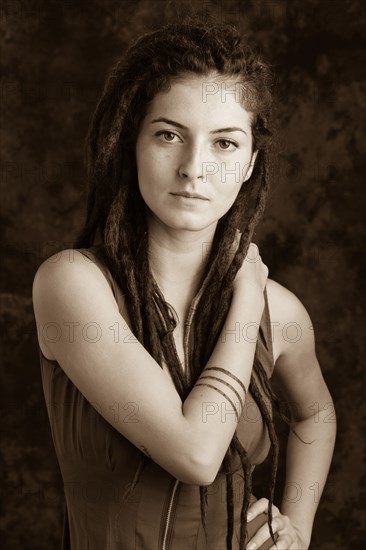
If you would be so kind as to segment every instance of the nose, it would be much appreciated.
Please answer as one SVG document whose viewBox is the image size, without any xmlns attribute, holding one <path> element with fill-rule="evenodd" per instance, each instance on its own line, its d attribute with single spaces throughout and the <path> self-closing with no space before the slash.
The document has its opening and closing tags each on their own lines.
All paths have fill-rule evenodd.
<svg viewBox="0 0 366 550">
<path fill-rule="evenodd" d="M 178 172 L 180 177 L 187 180 L 192 181 L 203 178 L 203 170 L 202 153 L 200 148 L 196 144 L 186 148 L 182 155 L 180 159 Z"/>
</svg>

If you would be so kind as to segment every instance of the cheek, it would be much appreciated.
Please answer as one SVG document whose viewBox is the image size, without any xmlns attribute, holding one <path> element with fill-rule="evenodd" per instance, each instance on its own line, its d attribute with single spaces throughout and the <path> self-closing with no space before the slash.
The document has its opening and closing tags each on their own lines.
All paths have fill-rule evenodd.
<svg viewBox="0 0 366 550">
<path fill-rule="evenodd" d="M 154 176 L 154 171 L 153 164 L 154 166 L 153 158 L 149 155 L 148 151 L 141 151 L 137 150 L 136 158 L 137 162 L 137 169 L 138 183 L 141 191 L 143 189 L 148 189 L 151 185 L 151 181 Z"/>
<path fill-rule="evenodd" d="M 243 184 L 235 181 L 235 178 L 230 179 L 227 176 L 225 184 L 221 179 L 215 186 L 215 208 L 216 214 L 220 217 L 227 213 L 234 203 Z"/>
<path fill-rule="evenodd" d="M 163 155 L 159 154 L 159 152 L 154 149 L 145 148 L 137 154 L 137 162 L 138 174 L 141 175 L 141 178 L 146 179 L 157 182 L 161 180 L 165 172 L 166 175 L 166 168 L 168 164 L 169 160 Z"/>
<path fill-rule="evenodd" d="M 244 164 L 237 162 L 236 164 L 232 163 L 221 166 L 221 170 L 215 175 L 215 178 L 212 182 L 215 188 L 217 199 L 226 204 L 233 203 L 243 184 L 247 170 Z"/>
<path fill-rule="evenodd" d="M 161 168 L 165 165 L 158 162 L 156 157 L 144 154 L 143 157 L 143 161 L 138 164 L 137 174 L 139 190 L 145 203 L 154 210 L 159 207 L 159 203 L 161 203 L 163 192 L 166 187 L 164 177 L 166 178 L 166 172 Z"/>
<path fill-rule="evenodd" d="M 244 153 L 238 154 L 227 161 L 223 161 L 217 164 L 218 170 L 215 176 L 215 184 L 224 186 L 233 193 L 238 192 L 241 186 L 244 181 L 251 163 L 251 155 L 246 150 Z"/>
<path fill-rule="evenodd" d="M 237 197 L 239 190 L 235 190 L 235 192 L 227 193 L 225 197 L 223 198 L 222 203 L 222 215 L 228 211 L 231 208 L 235 201 Z"/>
</svg>

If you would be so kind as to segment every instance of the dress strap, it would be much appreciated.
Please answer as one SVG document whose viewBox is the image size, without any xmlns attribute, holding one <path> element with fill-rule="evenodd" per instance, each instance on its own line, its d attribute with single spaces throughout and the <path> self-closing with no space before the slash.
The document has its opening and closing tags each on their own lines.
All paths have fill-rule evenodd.
<svg viewBox="0 0 366 550">
<path fill-rule="evenodd" d="M 268 301 L 267 291 L 267 287 L 264 287 L 264 293 L 265 303 L 262 318 L 260 324 L 260 329 L 259 329 L 262 334 L 263 342 L 265 347 L 267 359 L 266 363 L 268 366 L 268 374 L 270 378 L 273 374 L 274 366 L 273 339 L 272 338 L 272 328 L 269 308 Z M 258 343 L 259 346 L 259 340 Z"/>
</svg>

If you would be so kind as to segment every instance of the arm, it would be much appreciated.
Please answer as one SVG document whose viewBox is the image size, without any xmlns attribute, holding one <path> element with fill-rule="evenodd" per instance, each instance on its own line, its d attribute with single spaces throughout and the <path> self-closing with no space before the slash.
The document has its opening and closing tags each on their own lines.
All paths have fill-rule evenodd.
<svg viewBox="0 0 366 550">
<path fill-rule="evenodd" d="M 280 343 L 281 352 L 275 364 L 274 378 L 280 387 L 285 401 L 290 405 L 293 421 L 288 441 L 286 465 L 286 478 L 284 494 L 281 506 L 281 512 L 286 518 L 284 523 L 277 519 L 280 525 L 285 525 L 288 520 L 289 525 L 283 529 L 283 536 L 291 537 L 288 533 L 291 525 L 300 539 L 285 548 L 308 548 L 310 543 L 313 521 L 326 480 L 334 448 L 336 427 L 333 401 L 322 375 L 315 351 L 314 333 L 311 320 L 305 308 L 295 295 L 273 281 L 268 281 L 267 289 L 272 321 L 277 322 L 278 326 L 274 336 Z M 298 338 L 284 339 L 282 333 L 283 327 L 288 323 L 297 323 Z M 265 499 L 261 499 L 252 509 L 256 514 L 266 507 Z M 265 530 L 258 532 L 252 540 L 262 542 Z M 300 441 L 293 431 L 305 442 Z M 289 537 L 286 542 L 291 542 Z"/>
<path fill-rule="evenodd" d="M 210 416 L 207 422 L 203 422 L 202 413 L 204 403 L 211 402 L 227 405 L 227 401 L 213 390 L 205 387 L 196 388 L 194 394 L 190 394 L 184 404 L 161 368 L 142 345 L 134 337 L 120 313 L 112 292 L 103 274 L 93 263 L 85 262 L 83 254 L 75 253 L 73 262 L 69 263 L 67 250 L 55 261 L 45 261 L 37 271 L 33 284 L 33 304 L 39 332 L 44 335 L 48 334 L 48 327 L 52 335 L 46 345 L 71 380 L 89 402 L 97 405 L 98 412 L 117 430 L 137 447 L 150 454 L 154 461 L 184 483 L 211 484 L 236 427 L 231 414 L 228 422 L 222 422 L 220 414 Z M 245 383 L 249 380 L 256 346 L 244 340 L 238 343 L 233 339 L 221 338 L 208 364 L 222 361 L 228 369 L 232 369 Z M 233 300 L 228 319 L 229 326 L 234 323 L 259 322 L 265 304 L 257 292 L 241 293 L 241 302 L 247 298 L 247 308 Z M 121 412 L 127 404 L 134 404 L 137 418 L 135 422 L 124 421 L 123 415 L 116 415 L 116 405 Z M 53 338 L 55 327 L 60 334 L 60 338 Z"/>
<path fill-rule="evenodd" d="M 302 443 L 291 430 L 287 449 L 285 490 L 280 511 L 289 517 L 291 521 L 301 532 L 307 547 L 310 543 L 311 535 L 314 518 L 327 477 L 333 453 L 336 433 L 336 420 L 333 401 L 325 382 L 316 355 L 313 325 L 305 308 L 294 295 L 290 295 L 289 315 L 301 326 L 301 338 L 294 345 L 287 342 L 277 363 L 274 375 L 282 389 L 285 400 L 292 405 L 293 429 L 307 444 Z M 294 495 L 294 491 L 298 491 L 298 496 Z"/>
<path fill-rule="evenodd" d="M 243 337 L 242 330 L 247 323 L 254 323 L 257 328 L 257 336 L 264 305 L 264 296 L 249 292 L 243 286 L 239 287 L 234 292 L 230 309 L 227 316 L 226 321 L 215 348 L 197 383 L 201 381 L 210 382 L 204 378 L 206 373 L 211 374 L 206 369 L 212 366 L 222 366 L 241 380 L 247 389 L 249 386 L 256 347 L 256 340 L 252 339 L 248 340 Z M 197 444 L 204 461 L 208 479 L 213 483 L 233 436 L 237 423 L 231 407 L 226 399 L 212 389 L 201 386 L 194 386 L 183 405 L 183 413 L 186 419 L 196 432 L 198 437 Z M 225 374 L 219 374 L 218 376 L 234 386 L 241 396 L 244 403 L 245 395 L 238 384 Z M 240 412 L 238 400 L 234 393 L 229 389 L 216 383 L 215 387 L 224 388 L 225 392 L 232 400 Z"/>
</svg>

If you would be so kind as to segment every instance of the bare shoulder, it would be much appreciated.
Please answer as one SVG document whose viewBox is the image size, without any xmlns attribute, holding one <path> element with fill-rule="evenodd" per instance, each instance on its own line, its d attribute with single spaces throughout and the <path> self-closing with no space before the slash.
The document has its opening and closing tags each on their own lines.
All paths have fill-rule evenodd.
<svg viewBox="0 0 366 550">
<path fill-rule="evenodd" d="M 56 325 L 56 321 L 64 318 L 67 312 L 73 311 L 75 317 L 84 310 L 87 303 L 91 304 L 96 296 L 105 303 L 109 305 L 110 309 L 118 309 L 113 293 L 103 273 L 95 263 L 80 252 L 74 249 L 65 249 L 44 260 L 38 268 L 34 276 L 32 288 L 32 297 L 34 313 L 38 327 Z M 45 331 L 38 331 L 39 344 L 43 354 L 51 360 L 56 359 L 42 335 Z"/>
<path fill-rule="evenodd" d="M 273 311 L 277 317 L 281 315 L 286 318 L 300 312 L 301 308 L 304 308 L 303 304 L 295 294 L 284 286 L 272 279 L 268 278 L 266 286 L 269 305 L 271 312 Z"/>
<path fill-rule="evenodd" d="M 275 359 L 296 353 L 302 353 L 314 350 L 314 328 L 309 314 L 300 299 L 291 291 L 282 285 L 272 279 L 267 278 L 267 290 L 268 304 L 271 321 L 273 340 L 273 344 Z"/>
<path fill-rule="evenodd" d="M 98 266 L 89 258 L 75 249 L 65 249 L 56 253 L 43 261 L 36 271 L 33 281 L 33 292 L 37 298 L 39 292 L 45 287 L 49 289 L 53 287 L 55 291 L 59 284 L 59 291 L 66 290 L 70 291 L 70 287 L 76 286 L 81 284 L 94 286 L 103 287 L 108 294 L 109 286 L 103 274 Z"/>
</svg>

